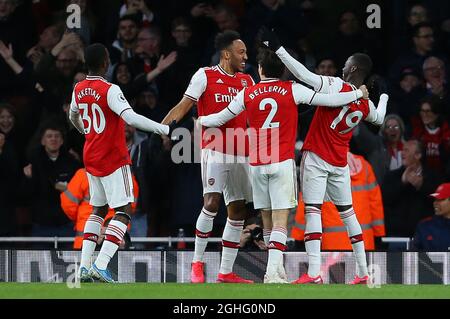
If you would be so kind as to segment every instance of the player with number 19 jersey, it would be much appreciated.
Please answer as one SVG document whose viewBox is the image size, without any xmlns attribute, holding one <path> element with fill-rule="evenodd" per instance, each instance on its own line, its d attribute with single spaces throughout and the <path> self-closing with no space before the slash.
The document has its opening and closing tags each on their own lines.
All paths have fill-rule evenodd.
<svg viewBox="0 0 450 319">
<path fill-rule="evenodd" d="M 77 83 L 73 91 L 71 107 L 73 111 L 80 109 L 85 132 L 85 142 L 83 154 L 84 162 L 87 172 L 94 176 L 102 177 L 109 175 L 122 166 L 131 164 L 130 158 L 126 144 L 125 137 L 125 122 L 120 116 L 125 110 L 131 109 L 123 94 L 118 86 L 110 83 L 98 76 L 88 76 L 84 81 Z"/>
<path fill-rule="evenodd" d="M 349 149 L 349 143 L 353 133 L 353 128 L 363 119 L 372 123 L 376 118 L 376 111 L 370 112 L 369 100 L 364 99 L 360 99 L 339 108 L 332 108 L 324 106 L 318 106 L 312 121 L 302 149 L 304 151 L 312 151 L 328 163 L 334 166 L 343 167 L 347 165 L 347 153 Z M 327 77 L 329 84 L 329 89 L 328 93 L 345 92 L 356 90 L 356 87 L 337 78 Z"/>
</svg>

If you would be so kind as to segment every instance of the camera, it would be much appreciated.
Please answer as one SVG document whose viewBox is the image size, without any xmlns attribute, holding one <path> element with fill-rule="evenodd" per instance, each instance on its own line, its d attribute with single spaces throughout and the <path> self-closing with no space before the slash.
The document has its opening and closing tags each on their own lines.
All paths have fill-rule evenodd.
<svg viewBox="0 0 450 319">
<path fill-rule="evenodd" d="M 260 226 L 256 227 L 252 230 L 251 231 L 251 235 L 252 239 L 257 241 L 262 240 L 264 240 L 263 235 L 263 230 Z"/>
</svg>

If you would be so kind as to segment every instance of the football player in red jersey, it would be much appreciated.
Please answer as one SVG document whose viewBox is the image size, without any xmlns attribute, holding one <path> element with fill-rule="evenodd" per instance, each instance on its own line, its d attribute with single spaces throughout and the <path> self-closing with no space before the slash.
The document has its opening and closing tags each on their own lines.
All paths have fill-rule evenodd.
<svg viewBox="0 0 450 319">
<path fill-rule="evenodd" d="M 244 88 L 225 109 L 218 113 L 199 117 L 199 124 L 209 127 L 215 127 L 220 126 L 246 111 L 249 122 L 250 148 L 250 166 L 254 205 L 256 209 L 261 209 L 266 233 L 270 228 L 270 237 L 268 245 L 269 255 L 266 273 L 264 277 L 264 283 L 287 283 L 287 278 L 283 265 L 283 252 L 286 248 L 287 232 L 287 222 L 290 209 L 297 207 L 297 186 L 296 169 L 294 159 L 294 151 L 297 134 L 298 111 L 297 104 L 304 104 L 325 105 L 331 107 L 339 107 L 344 104 L 352 102 L 362 97 L 368 98 L 368 93 L 364 85 L 359 90 L 342 93 L 328 94 L 319 94 L 295 82 L 279 80 L 285 68 L 281 61 L 274 52 L 266 49 L 260 49 L 257 59 L 261 82 L 248 88 Z"/>
<path fill-rule="evenodd" d="M 92 44 L 85 49 L 85 60 L 89 73 L 86 79 L 76 84 L 73 91 L 69 117 L 75 127 L 86 139 L 83 152 L 83 157 L 89 182 L 90 194 L 90 203 L 94 208 L 85 226 L 79 275 L 81 281 L 91 281 L 95 278 L 107 282 L 115 282 L 107 268 L 109 262 L 116 252 L 119 244 L 122 240 L 130 220 L 131 204 L 134 200 L 130 167 L 131 163 L 125 139 L 125 122 L 144 131 L 167 135 L 171 133 L 174 123 L 169 126 L 157 123 L 135 113 L 125 98 L 119 87 L 106 81 L 103 77 L 106 73 L 110 63 L 108 51 L 102 44 Z M 90 266 L 91 260 L 104 219 L 108 211 L 108 206 L 115 210 L 115 215 L 105 232 L 105 239 L 95 262 Z"/>
<path fill-rule="evenodd" d="M 248 157 L 248 149 L 246 141 L 246 115 L 242 114 L 233 120 L 222 126 L 212 135 L 206 131 L 202 132 L 201 153 L 201 161 L 204 204 L 196 223 L 196 231 L 195 248 L 191 274 L 191 283 L 205 283 L 203 256 L 213 227 L 213 221 L 219 208 L 222 194 L 227 208 L 228 217 L 222 237 L 223 248 L 220 268 L 217 281 L 231 283 L 252 283 L 252 281 L 241 278 L 232 271 L 239 247 L 240 237 L 247 213 L 245 203 L 251 201 L 251 188 L 249 178 Z M 217 35 L 215 41 L 216 49 L 220 51 L 220 60 L 218 65 L 200 68 L 193 76 L 189 85 L 182 99 L 168 114 L 162 122 L 166 124 L 174 120 L 180 121 L 196 102 L 199 116 L 206 115 L 218 112 L 225 108 L 228 104 L 241 89 L 254 83 L 253 79 L 249 75 L 242 73 L 247 59 L 247 51 L 244 43 L 236 31 L 226 31 Z"/>
<path fill-rule="evenodd" d="M 294 282 L 299 284 L 310 283 L 323 283 L 320 274 L 320 244 L 322 231 L 321 218 L 321 208 L 325 195 L 336 205 L 342 220 L 346 227 L 357 262 L 357 274 L 352 284 L 364 284 L 368 282 L 367 264 L 361 227 L 353 210 L 349 169 L 346 155 L 348 151 L 353 128 L 363 119 L 377 125 L 381 125 L 384 120 L 388 98 L 387 94 L 382 94 L 377 109 L 370 100 L 359 100 L 355 102 L 343 105 L 339 108 L 331 108 L 318 105 L 302 149 L 303 153 L 300 171 L 300 178 L 302 193 L 305 204 L 305 217 L 306 221 L 305 238 L 305 245 L 309 260 L 308 272 Z M 323 93 L 331 93 L 351 91 L 360 86 L 371 72 L 372 62 L 368 55 L 360 53 L 355 53 L 346 61 L 343 71 L 343 80 L 337 77 L 321 76 L 310 72 L 307 68 L 297 61 L 281 46 L 275 33 L 267 29 L 263 29 L 261 33 L 262 41 L 265 45 L 275 52 L 296 78 L 313 87 L 315 91 Z"/>
</svg>

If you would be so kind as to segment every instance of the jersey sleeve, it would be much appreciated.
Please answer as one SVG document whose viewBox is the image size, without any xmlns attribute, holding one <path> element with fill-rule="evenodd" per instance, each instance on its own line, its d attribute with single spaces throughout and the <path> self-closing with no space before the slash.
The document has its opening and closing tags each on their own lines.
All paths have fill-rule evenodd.
<svg viewBox="0 0 450 319">
<path fill-rule="evenodd" d="M 321 84 L 317 89 L 316 91 L 320 93 L 324 93 L 328 94 L 333 93 L 339 93 L 342 89 L 344 82 L 341 78 L 337 77 L 323 76 L 321 76 Z"/>
<path fill-rule="evenodd" d="M 369 102 L 369 112 L 365 120 L 366 121 L 376 125 L 381 125 L 384 121 L 388 101 L 389 97 L 387 94 L 381 94 L 379 101 L 377 109 L 374 104 L 370 99 Z"/>
<path fill-rule="evenodd" d="M 358 89 L 354 91 L 344 92 L 340 92 L 327 94 L 321 93 L 316 92 L 304 86 L 297 83 L 293 83 L 292 87 L 292 91 L 295 103 L 298 104 L 319 105 L 333 107 L 339 107 L 347 104 L 356 100 L 362 96 L 362 92 Z"/>
<path fill-rule="evenodd" d="M 107 100 L 109 108 L 115 113 L 120 116 L 124 111 L 128 109 L 132 109 L 128 102 L 124 96 L 123 93 L 119 87 L 118 85 L 112 84 L 108 91 L 107 96 Z"/>
<path fill-rule="evenodd" d="M 79 113 L 79 109 L 77 103 L 76 104 L 75 93 L 75 88 L 72 94 L 72 97 L 70 105 L 70 110 L 75 113 Z"/>
<path fill-rule="evenodd" d="M 198 100 L 206 89 L 207 83 L 207 79 L 205 71 L 203 68 L 200 68 L 192 77 L 188 87 L 185 92 L 184 95 L 186 97 L 197 102 Z"/>
</svg>

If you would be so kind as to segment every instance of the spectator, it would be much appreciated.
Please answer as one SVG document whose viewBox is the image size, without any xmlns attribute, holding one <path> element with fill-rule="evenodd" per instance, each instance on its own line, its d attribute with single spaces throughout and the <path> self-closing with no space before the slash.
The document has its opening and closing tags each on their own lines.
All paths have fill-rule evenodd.
<svg viewBox="0 0 450 319">
<path fill-rule="evenodd" d="M 34 67 L 38 64 L 43 55 L 50 52 L 58 43 L 63 35 L 64 29 L 64 24 L 54 24 L 45 28 L 43 32 L 40 34 L 38 43 L 29 49 L 26 55 L 28 59 L 32 63 Z"/>
<path fill-rule="evenodd" d="M 335 49 L 334 55 L 338 67 L 343 67 L 348 57 L 357 52 L 366 52 L 368 48 L 366 37 L 361 27 L 361 23 L 355 13 L 350 11 L 345 11 L 340 15 L 339 21 L 338 32 L 333 38 L 334 43 L 332 47 Z"/>
<path fill-rule="evenodd" d="M 445 172 L 445 165 L 450 159 L 450 127 L 443 117 L 442 112 L 442 106 L 439 99 L 435 96 L 429 96 L 422 100 L 420 104 L 420 120 L 413 122 L 413 137 L 421 141 L 426 150 L 425 162 L 428 167 L 441 175 Z"/>
<path fill-rule="evenodd" d="M 141 19 L 144 26 L 148 26 L 154 23 L 156 18 L 154 12 L 150 9 L 145 0 L 125 0 L 125 2 L 120 9 L 119 15 L 122 17 L 126 15 L 136 15 Z"/>
<path fill-rule="evenodd" d="M 421 251 L 439 251 L 446 252 L 450 250 L 450 183 L 444 183 L 439 186 L 434 193 L 430 194 L 434 199 L 434 209 L 435 215 L 425 219 L 420 222 L 417 227 L 413 242 L 413 247 Z"/>
<path fill-rule="evenodd" d="M 166 104 L 173 105 L 177 104 L 179 97 L 183 95 L 184 89 L 188 86 L 191 75 L 195 73 L 199 66 L 202 52 L 193 44 L 193 35 L 190 22 L 183 18 L 176 18 L 172 21 L 171 28 L 172 43 L 169 51 L 176 51 L 177 55 L 173 66 L 168 69 L 165 75 L 170 86 L 171 93 L 169 99 L 166 99 Z"/>
<path fill-rule="evenodd" d="M 426 58 L 430 56 L 433 52 L 434 44 L 434 32 L 431 24 L 424 22 L 414 25 L 411 36 L 413 45 L 411 49 L 405 53 L 401 54 L 394 63 L 391 67 L 390 73 L 390 77 L 393 82 L 397 82 L 400 76 L 402 71 L 406 68 L 411 68 L 415 70 L 420 70 Z"/>
<path fill-rule="evenodd" d="M 0 133 L 3 133 L 6 141 L 13 149 L 19 165 L 23 164 L 25 160 L 25 154 L 23 146 L 27 143 L 29 136 L 29 132 L 26 132 L 26 130 L 18 129 L 16 123 L 16 118 L 13 111 L 13 107 L 8 104 L 0 104 Z"/>
<path fill-rule="evenodd" d="M 158 94 L 154 87 L 148 86 L 143 90 L 137 98 L 136 103 L 134 107 L 135 112 L 144 116 L 154 121 L 159 122 L 163 119 L 166 114 L 166 110 L 162 108 L 158 100 Z"/>
<path fill-rule="evenodd" d="M 4 43 L 6 47 L 14 48 L 15 52 L 15 58 L 18 63 L 22 65 L 25 61 L 25 54 L 28 48 L 31 47 L 34 28 L 31 17 L 27 15 L 25 11 L 19 8 L 25 4 L 19 4 L 19 0 L 2 0 L 0 3 L 0 40 Z M 14 73 L 9 66 L 4 63 L 4 61 L 0 60 L 0 96 L 4 97 L 13 96 L 21 93 L 21 88 L 17 86 L 14 80 Z"/>
<path fill-rule="evenodd" d="M 402 165 L 402 157 L 401 153 L 403 148 L 405 129 L 405 125 L 402 119 L 397 114 L 390 114 L 385 117 L 384 122 L 380 129 L 378 134 L 372 132 L 366 123 L 360 123 L 354 131 L 352 139 L 352 145 L 356 146 L 372 166 L 379 184 L 382 184 L 386 173 L 393 170 L 399 169 Z"/>
<path fill-rule="evenodd" d="M 429 95 L 434 95 L 438 97 L 441 101 L 442 105 L 446 106 L 450 106 L 450 92 L 447 79 L 446 78 L 446 68 L 443 60 L 434 56 L 431 56 L 424 61 L 423 68 L 423 72 L 426 83 L 426 88 Z M 446 107 L 443 111 L 445 118 L 450 122 L 450 107 Z"/>
<path fill-rule="evenodd" d="M 31 156 L 30 163 L 23 170 L 26 178 L 25 187 L 31 207 L 33 224 L 32 232 L 32 236 L 74 236 L 73 225 L 65 215 L 61 208 L 60 197 L 60 193 L 65 191 L 68 183 L 76 171 L 79 165 L 71 155 L 62 147 L 64 141 L 62 129 L 54 125 L 48 125 L 42 130 L 41 139 L 41 146 L 34 151 Z"/>
<path fill-rule="evenodd" d="M 117 39 L 113 42 L 111 47 L 109 51 L 110 55 L 111 63 L 115 64 L 119 62 L 124 62 L 128 59 L 132 58 L 137 45 L 138 25 L 137 21 L 135 16 L 131 15 L 125 15 L 120 18 L 118 28 L 118 32 Z"/>
<path fill-rule="evenodd" d="M 423 163 L 424 155 L 424 151 L 423 147 L 419 141 L 414 139 L 405 141 L 402 152 L 402 162 L 403 166 L 397 170 L 389 171 L 386 175 L 382 185 L 382 196 L 384 203 L 386 231 L 388 236 L 401 237 L 412 237 L 418 222 L 422 219 L 430 215 L 432 204 L 428 196 L 436 187 L 440 182 L 440 178 L 433 171 L 428 169 Z"/>
<path fill-rule="evenodd" d="M 418 71 L 408 67 L 403 69 L 400 77 L 400 81 L 394 86 L 393 86 L 391 95 L 392 99 L 389 113 L 394 113 L 400 116 L 406 125 L 406 134 L 410 135 L 412 131 L 412 121 L 413 117 L 418 115 L 419 111 L 419 107 L 418 103 L 426 94 L 423 83 L 423 80 Z"/>
<path fill-rule="evenodd" d="M 337 69 L 336 64 L 333 58 L 329 57 L 323 57 L 317 61 L 317 64 L 315 69 L 315 73 L 325 76 L 329 76 L 333 77 L 337 76 Z"/>
<path fill-rule="evenodd" d="M 73 82 L 74 76 L 78 71 L 82 69 L 81 64 L 83 60 L 83 45 L 79 37 L 74 33 L 65 33 L 60 41 L 49 53 L 45 54 L 36 66 L 36 75 L 37 79 L 42 86 L 42 90 L 46 92 L 47 98 L 46 102 L 53 105 L 46 107 L 50 110 L 56 110 L 56 112 L 61 112 L 61 106 L 65 101 L 66 97 L 71 95 L 73 86 Z"/>
<path fill-rule="evenodd" d="M 16 234 L 15 215 L 16 197 L 18 189 L 17 181 L 19 177 L 18 164 L 14 149 L 6 140 L 5 134 L 0 131 L 0 204 L 0 218 L 2 222 L 0 224 L 0 236 L 13 236 Z"/>
</svg>

